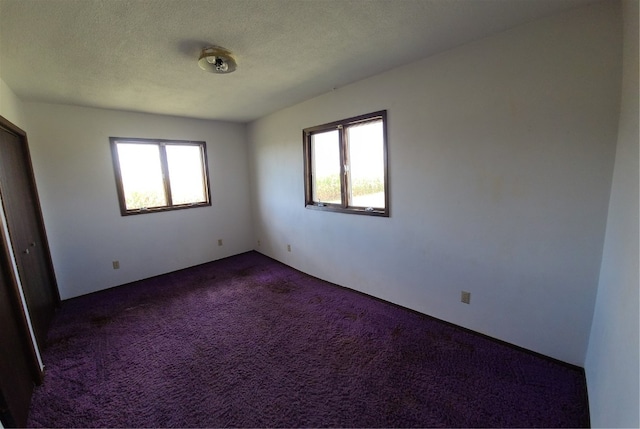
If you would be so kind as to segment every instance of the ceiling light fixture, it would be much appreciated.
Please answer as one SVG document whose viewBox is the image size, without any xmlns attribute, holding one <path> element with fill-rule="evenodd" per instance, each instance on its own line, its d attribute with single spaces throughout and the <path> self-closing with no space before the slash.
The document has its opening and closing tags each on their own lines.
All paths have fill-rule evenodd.
<svg viewBox="0 0 640 429">
<path fill-rule="evenodd" d="M 236 61 L 232 55 L 231 52 L 224 48 L 217 46 L 212 46 L 203 49 L 200 55 L 198 62 L 199 67 L 204 70 L 209 72 L 223 74 L 230 73 L 236 70 L 237 65 Z"/>
</svg>

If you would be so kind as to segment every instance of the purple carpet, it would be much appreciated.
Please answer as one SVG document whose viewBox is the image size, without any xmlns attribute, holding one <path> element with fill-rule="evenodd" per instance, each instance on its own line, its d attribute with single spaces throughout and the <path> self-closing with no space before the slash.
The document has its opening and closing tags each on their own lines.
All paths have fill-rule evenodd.
<svg viewBox="0 0 640 429">
<path fill-rule="evenodd" d="M 233 257 L 66 301 L 54 319 L 44 357 L 46 372 L 44 384 L 35 389 L 28 424 L 33 427 L 584 427 L 590 425 L 583 370 L 549 360 L 433 319 L 308 276 L 254 251 Z"/>
</svg>

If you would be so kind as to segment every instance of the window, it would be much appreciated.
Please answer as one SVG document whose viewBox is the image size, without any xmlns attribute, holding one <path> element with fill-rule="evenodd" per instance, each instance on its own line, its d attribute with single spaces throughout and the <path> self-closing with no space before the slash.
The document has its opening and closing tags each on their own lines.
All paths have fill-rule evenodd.
<svg viewBox="0 0 640 429">
<path fill-rule="evenodd" d="M 389 201 L 387 167 L 386 110 L 309 128 L 303 130 L 305 178 L 305 204 L 307 208 L 323 210 L 389 217 Z"/>
<path fill-rule="evenodd" d="M 124 138 L 111 137 L 110 140 L 118 195 L 122 216 L 211 205 L 207 170 L 206 143 L 202 142 Z"/>
</svg>

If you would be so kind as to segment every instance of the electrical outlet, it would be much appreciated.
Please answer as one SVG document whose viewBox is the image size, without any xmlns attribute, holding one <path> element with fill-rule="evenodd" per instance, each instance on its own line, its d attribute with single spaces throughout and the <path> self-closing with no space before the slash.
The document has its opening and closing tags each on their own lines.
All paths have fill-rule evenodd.
<svg viewBox="0 0 640 429">
<path fill-rule="evenodd" d="M 287 251 L 290 252 L 291 252 L 291 246 L 289 243 L 287 246 Z"/>
<path fill-rule="evenodd" d="M 261 240 L 257 240 L 257 244 L 259 248 L 261 245 Z"/>
<path fill-rule="evenodd" d="M 113 269 L 119 269 L 120 267 L 119 261 L 117 260 L 116 260 L 112 262 Z"/>
<path fill-rule="evenodd" d="M 461 302 L 466 304 L 470 304 L 470 296 L 471 296 L 470 292 L 462 291 L 461 294 Z"/>
<path fill-rule="evenodd" d="M 223 245 L 223 241 L 222 239 L 218 239 L 218 246 L 222 246 Z"/>
</svg>

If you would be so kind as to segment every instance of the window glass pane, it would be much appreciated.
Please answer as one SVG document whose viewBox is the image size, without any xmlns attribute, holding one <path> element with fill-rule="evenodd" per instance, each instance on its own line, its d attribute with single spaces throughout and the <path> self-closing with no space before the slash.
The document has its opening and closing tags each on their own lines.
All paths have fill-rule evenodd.
<svg viewBox="0 0 640 429">
<path fill-rule="evenodd" d="M 385 208 L 384 181 L 384 157 L 383 124 L 382 120 L 377 120 L 347 127 L 348 151 L 348 156 L 350 167 L 350 178 L 351 192 L 349 206 L 381 208 Z"/>
<path fill-rule="evenodd" d="M 340 163 L 340 159 L 339 140 L 338 129 L 326 132 L 318 133 L 311 135 L 312 185 L 312 197 L 314 202 L 332 203 L 341 204 Z"/>
<path fill-rule="evenodd" d="M 158 146 L 149 144 L 117 143 L 117 150 L 127 210 L 165 206 L 167 203 L 164 188 L 159 150 Z"/>
<path fill-rule="evenodd" d="M 170 181 L 173 205 L 206 202 L 207 198 L 203 168 L 202 152 L 200 146 L 194 145 L 169 145 L 165 145 Z"/>
</svg>

